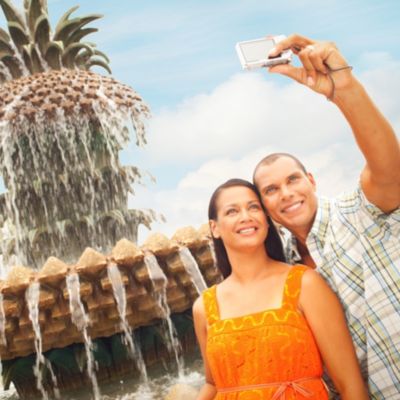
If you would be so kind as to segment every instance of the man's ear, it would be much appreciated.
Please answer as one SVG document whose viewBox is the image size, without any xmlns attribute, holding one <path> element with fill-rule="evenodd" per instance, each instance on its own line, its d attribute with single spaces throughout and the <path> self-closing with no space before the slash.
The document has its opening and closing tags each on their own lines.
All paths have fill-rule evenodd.
<svg viewBox="0 0 400 400">
<path fill-rule="evenodd" d="M 214 238 L 218 239 L 220 238 L 220 234 L 219 231 L 218 226 L 215 220 L 210 220 L 209 223 L 211 233 Z"/>
<path fill-rule="evenodd" d="M 312 184 L 314 188 L 315 191 L 316 189 L 316 184 L 315 180 L 313 176 L 310 172 L 307 172 L 307 176 L 308 178 Z"/>
</svg>

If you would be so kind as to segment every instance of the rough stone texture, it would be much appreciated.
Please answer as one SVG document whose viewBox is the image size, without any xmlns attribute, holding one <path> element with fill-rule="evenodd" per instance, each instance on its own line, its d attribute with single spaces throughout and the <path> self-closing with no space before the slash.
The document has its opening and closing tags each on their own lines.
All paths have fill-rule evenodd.
<svg viewBox="0 0 400 400">
<path fill-rule="evenodd" d="M 118 266 L 126 293 L 127 305 L 126 318 L 132 329 L 152 324 L 160 320 L 164 314 L 158 301 L 162 280 L 152 281 L 149 269 L 145 262 L 143 250 L 148 254 L 154 254 L 163 273 L 167 279 L 166 286 L 167 303 L 172 313 L 180 313 L 190 308 L 199 294 L 180 256 L 178 243 L 185 243 L 195 259 L 208 286 L 220 281 L 221 276 L 216 268 L 212 250 L 208 238 L 192 228 L 186 228 L 177 233 L 172 241 L 160 234 L 153 235 L 145 244 L 141 250 L 125 239 L 118 242 L 110 255 L 103 255 L 90 248 L 86 249 L 75 265 L 67 265 L 53 257 L 48 260 L 39 272 L 20 266 L 12 269 L 6 281 L 0 282 L 5 318 L 4 328 L 7 344 L 0 344 L 0 354 L 2 361 L 28 355 L 35 352 L 34 342 L 35 338 L 24 294 L 30 283 L 37 279 L 40 283 L 39 312 L 39 320 L 43 342 L 43 352 L 53 348 L 62 348 L 74 343 L 83 343 L 83 337 L 72 322 L 69 306 L 69 296 L 65 279 L 68 274 L 77 272 L 80 279 L 80 293 L 82 302 L 91 322 L 88 332 L 92 339 L 111 336 L 121 331 L 120 321 L 112 286 L 107 274 L 107 266 L 113 264 Z"/>
</svg>

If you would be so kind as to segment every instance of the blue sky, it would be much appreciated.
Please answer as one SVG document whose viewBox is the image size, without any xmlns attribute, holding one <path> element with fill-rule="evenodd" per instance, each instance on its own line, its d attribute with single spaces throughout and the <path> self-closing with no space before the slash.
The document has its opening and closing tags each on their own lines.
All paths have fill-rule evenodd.
<svg viewBox="0 0 400 400">
<path fill-rule="evenodd" d="M 354 143 L 349 129 L 334 106 L 305 88 L 276 75 L 269 75 L 266 71 L 242 72 L 234 48 L 236 42 L 261 37 L 267 34 L 289 34 L 295 32 L 315 39 L 335 41 L 355 72 L 398 132 L 399 128 L 400 58 L 400 5 L 398 1 L 345 0 L 217 1 L 147 1 L 125 0 L 114 2 L 102 0 L 93 1 L 49 0 L 49 12 L 53 25 L 68 8 L 81 4 L 74 17 L 99 12 L 104 18 L 91 24 L 100 30 L 89 38 L 110 57 L 114 77 L 136 89 L 151 108 L 153 116 L 148 125 L 148 145 L 139 151 L 132 142 L 121 154 L 122 163 L 136 165 L 152 174 L 156 179 L 156 183 L 147 182 L 147 188 L 139 187 L 129 201 L 132 208 L 154 208 L 167 218 L 167 224 L 155 224 L 154 229 L 170 236 L 179 226 L 192 225 L 196 227 L 205 222 L 208 199 L 214 187 L 229 177 L 237 176 L 249 178 L 255 163 L 269 151 L 289 151 L 299 155 L 315 174 L 322 194 L 332 195 L 355 185 L 362 166 L 362 159 Z M 142 229 L 140 237 L 145 238 L 149 233 Z"/>
</svg>

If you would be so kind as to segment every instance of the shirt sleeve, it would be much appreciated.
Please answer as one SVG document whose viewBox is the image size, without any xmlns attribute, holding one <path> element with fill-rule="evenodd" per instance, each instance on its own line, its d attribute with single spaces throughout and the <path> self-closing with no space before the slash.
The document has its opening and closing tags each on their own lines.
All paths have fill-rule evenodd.
<svg viewBox="0 0 400 400">
<path fill-rule="evenodd" d="M 370 236 L 375 236 L 385 234 L 392 234 L 398 237 L 400 236 L 400 207 L 390 213 L 385 213 L 375 205 L 368 200 L 362 190 L 360 185 L 352 192 L 344 194 L 338 197 L 336 203 L 343 217 L 361 233 Z"/>
</svg>

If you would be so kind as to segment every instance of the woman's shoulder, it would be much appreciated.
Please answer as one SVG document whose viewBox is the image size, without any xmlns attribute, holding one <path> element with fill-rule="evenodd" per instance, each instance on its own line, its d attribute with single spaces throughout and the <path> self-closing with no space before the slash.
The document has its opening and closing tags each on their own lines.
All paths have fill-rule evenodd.
<svg viewBox="0 0 400 400">
<path fill-rule="evenodd" d="M 214 295 L 216 288 L 217 285 L 213 285 L 202 292 L 194 302 L 192 307 L 193 313 L 194 314 L 206 315 L 206 303 L 211 300 L 211 299 Z"/>
<path fill-rule="evenodd" d="M 305 267 L 301 282 L 301 286 L 300 303 L 303 304 L 306 302 L 314 302 L 318 299 L 323 300 L 329 292 L 332 292 L 332 290 L 325 280 L 317 271 L 312 268 L 305 266 Z"/>
</svg>

